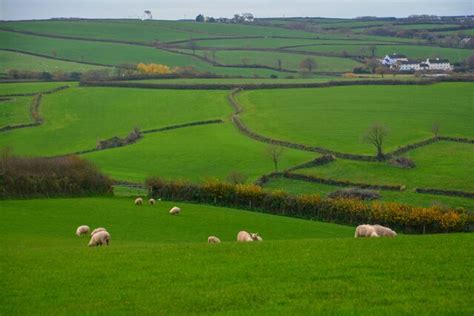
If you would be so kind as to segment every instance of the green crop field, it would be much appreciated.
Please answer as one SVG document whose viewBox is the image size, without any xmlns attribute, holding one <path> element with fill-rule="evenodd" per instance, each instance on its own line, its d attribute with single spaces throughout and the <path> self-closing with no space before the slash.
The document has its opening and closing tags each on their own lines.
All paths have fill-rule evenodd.
<svg viewBox="0 0 474 316">
<path fill-rule="evenodd" d="M 0 72 L 7 72 L 12 69 L 19 70 L 31 70 L 51 72 L 83 72 L 94 69 L 103 69 L 107 67 L 96 66 L 50 59 L 48 58 L 44 58 L 16 52 L 0 51 Z"/>
<path fill-rule="evenodd" d="M 431 137 L 431 127 L 434 121 L 441 123 L 441 135 L 469 137 L 474 137 L 474 127 L 471 123 L 474 119 L 473 104 L 473 85 L 469 83 L 445 83 L 425 86 L 356 86 L 315 89 L 259 90 L 243 92 L 237 96 L 244 107 L 243 120 L 251 129 L 264 135 L 279 139 L 324 147 L 338 151 L 369 154 L 373 154 L 374 148 L 362 141 L 363 133 L 374 123 L 386 124 L 390 131 L 385 148 L 388 151 L 403 145 Z"/>
<path fill-rule="evenodd" d="M 3 201 L 0 215 L 1 257 L 0 310 L 1 314 L 72 313 L 97 313 L 106 314 L 131 313 L 196 314 L 266 314 L 282 313 L 293 314 L 320 313 L 357 314 L 369 312 L 379 314 L 472 313 L 473 299 L 465 293 L 471 293 L 474 273 L 471 263 L 474 243 L 473 234 L 456 234 L 432 236 L 400 236 L 395 239 L 353 239 L 353 228 L 208 206 L 179 204 L 183 210 L 181 216 L 171 217 L 166 212 L 174 203 L 160 202 L 154 206 L 135 207 L 131 199 L 117 198 L 94 198 L 15 201 Z M 88 238 L 74 236 L 75 228 L 83 223 L 92 227 L 105 226 L 112 235 L 111 246 L 104 248 L 87 248 Z M 262 243 L 238 244 L 233 240 L 240 229 L 260 232 L 264 239 Z M 206 245 L 206 237 L 212 234 L 218 235 L 224 242 L 216 245 Z"/>
</svg>

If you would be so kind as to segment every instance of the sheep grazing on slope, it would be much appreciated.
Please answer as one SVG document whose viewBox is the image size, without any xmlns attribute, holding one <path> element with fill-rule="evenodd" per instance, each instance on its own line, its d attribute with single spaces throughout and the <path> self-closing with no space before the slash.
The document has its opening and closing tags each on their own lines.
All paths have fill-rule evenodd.
<svg viewBox="0 0 474 316">
<path fill-rule="evenodd" d="M 208 239 L 208 243 L 220 243 L 221 241 L 218 237 L 214 236 L 209 236 Z"/>
<path fill-rule="evenodd" d="M 141 198 L 136 198 L 134 203 L 136 204 L 134 205 L 142 205 L 143 201 L 143 199 Z"/>
<path fill-rule="evenodd" d="M 237 236 L 237 241 L 240 242 L 248 242 L 259 241 L 259 237 L 257 233 L 249 233 L 245 231 L 240 231 Z"/>
<path fill-rule="evenodd" d="M 102 231 L 106 231 L 106 229 L 102 227 L 101 227 L 94 229 L 91 233 L 90 235 L 92 236 L 97 233 Z"/>
<path fill-rule="evenodd" d="M 86 234 L 90 231 L 90 227 L 86 225 L 82 225 L 77 228 L 76 233 L 77 236 L 82 236 L 80 235 Z"/>
<path fill-rule="evenodd" d="M 180 208 L 175 206 L 176 207 L 174 207 L 168 212 L 172 215 L 179 215 L 181 210 Z"/>
<path fill-rule="evenodd" d="M 91 237 L 89 244 L 87 245 L 90 247 L 92 247 L 106 245 L 108 246 L 111 238 L 110 234 L 106 231 L 101 231 L 96 233 Z"/>
<path fill-rule="evenodd" d="M 379 237 L 375 229 L 372 225 L 364 224 L 366 225 L 361 225 L 357 226 L 354 237 L 356 238 L 359 237 Z"/>
<path fill-rule="evenodd" d="M 397 233 L 391 229 L 390 228 L 379 225 L 373 225 L 373 227 L 378 235 L 380 236 L 389 237 L 393 237 L 397 236 Z"/>
<path fill-rule="evenodd" d="M 155 199 L 151 198 L 150 197 L 149 202 L 150 205 L 154 205 L 156 203 Z"/>
</svg>

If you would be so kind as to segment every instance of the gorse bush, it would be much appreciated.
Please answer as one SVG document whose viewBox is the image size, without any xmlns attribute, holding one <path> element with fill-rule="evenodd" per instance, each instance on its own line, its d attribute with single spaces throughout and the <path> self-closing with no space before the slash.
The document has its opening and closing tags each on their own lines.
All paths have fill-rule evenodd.
<svg viewBox="0 0 474 316">
<path fill-rule="evenodd" d="M 78 157 L 74 156 L 55 158 L 32 158 L 16 157 L 9 154 L 8 150 L 2 150 L 0 153 L 0 197 L 5 198 L 18 197 L 22 198 L 31 197 L 79 196 L 97 195 L 110 193 L 112 181 L 107 177 L 101 174 L 95 166 L 88 162 Z"/>
<path fill-rule="evenodd" d="M 235 185 L 215 180 L 208 180 L 199 185 L 181 181 L 173 182 L 167 182 L 155 177 L 147 179 L 146 183 L 152 191 L 151 196 L 169 200 L 216 204 L 224 206 L 241 208 L 274 214 L 353 225 L 367 223 L 387 225 L 401 231 L 408 233 L 429 233 L 463 231 L 470 230 L 474 221 L 474 216 L 462 209 L 447 209 L 439 207 L 417 207 L 395 203 L 365 202 L 358 199 L 323 199 L 318 195 L 303 195 L 295 196 L 281 191 L 269 192 L 263 190 L 260 186 L 253 184 L 239 184 Z"/>
</svg>

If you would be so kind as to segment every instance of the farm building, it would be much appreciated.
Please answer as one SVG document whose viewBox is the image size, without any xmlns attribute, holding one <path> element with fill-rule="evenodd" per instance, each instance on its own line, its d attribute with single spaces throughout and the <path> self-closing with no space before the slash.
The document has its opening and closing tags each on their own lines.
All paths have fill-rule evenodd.
<svg viewBox="0 0 474 316">
<path fill-rule="evenodd" d="M 397 64 L 398 62 L 407 61 L 408 61 L 407 57 L 404 55 L 399 55 L 395 53 L 391 55 L 386 55 L 381 61 L 383 65 L 390 66 Z"/>
<path fill-rule="evenodd" d="M 437 59 L 428 59 L 425 61 L 413 60 L 401 61 L 397 63 L 399 71 L 409 71 L 432 70 L 439 70 L 448 71 L 453 70 L 449 60 L 436 58 Z"/>
</svg>

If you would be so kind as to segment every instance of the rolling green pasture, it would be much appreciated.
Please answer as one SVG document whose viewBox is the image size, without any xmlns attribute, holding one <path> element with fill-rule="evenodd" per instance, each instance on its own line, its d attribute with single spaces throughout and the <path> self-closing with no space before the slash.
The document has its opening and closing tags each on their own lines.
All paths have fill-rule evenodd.
<svg viewBox="0 0 474 316">
<path fill-rule="evenodd" d="M 299 170 L 296 172 L 320 177 L 375 184 L 393 184 L 406 185 L 408 189 L 413 189 L 417 187 L 461 190 L 474 192 L 474 174 L 466 171 L 474 169 L 474 145 L 470 144 L 447 142 L 439 142 L 434 144 L 419 148 L 410 152 L 406 156 L 416 163 L 416 167 L 411 169 L 403 169 L 392 166 L 386 163 L 369 163 L 356 161 L 340 160 L 321 166 Z"/>
<path fill-rule="evenodd" d="M 241 116 L 247 126 L 258 133 L 278 139 L 323 147 L 338 151 L 356 153 L 375 154 L 372 146 L 363 142 L 362 138 L 366 130 L 375 122 L 386 124 L 390 131 L 385 147 L 386 151 L 394 150 L 399 146 L 426 139 L 432 136 L 430 131 L 433 122 L 439 122 L 441 127 L 441 135 L 469 137 L 474 137 L 473 87 L 472 83 L 443 83 L 423 86 L 357 86 L 305 89 L 263 90 L 245 91 L 236 96 L 245 109 Z"/>
<path fill-rule="evenodd" d="M 459 62 L 474 54 L 474 50 L 465 49 L 447 48 L 418 45 L 374 45 L 377 47 L 376 56 L 381 58 L 388 54 L 396 53 L 405 55 L 412 59 L 423 59 L 436 57 L 449 59 L 452 62 Z M 291 48 L 287 50 L 302 50 L 311 52 L 328 53 L 340 53 L 344 50 L 350 54 L 368 56 L 370 52 L 367 44 L 359 45 L 352 45 L 336 44 L 334 45 L 319 45 Z"/>
<path fill-rule="evenodd" d="M 6 72 L 11 69 L 20 70 L 30 70 L 50 72 L 54 72 L 58 71 L 65 72 L 83 72 L 95 69 L 103 69 L 108 67 L 103 67 L 90 65 L 45 58 L 14 52 L 4 51 L 0 51 L 0 72 Z"/>
<path fill-rule="evenodd" d="M 216 61 L 225 65 L 239 64 L 248 65 L 258 64 L 278 68 L 278 60 L 281 60 L 282 64 L 282 68 L 295 71 L 300 71 L 300 63 L 305 59 L 309 57 L 315 60 L 317 65 L 314 71 L 317 72 L 348 72 L 352 71 L 354 67 L 362 66 L 362 64 L 354 60 L 346 58 L 315 56 L 308 56 L 296 54 L 259 51 L 247 51 L 244 53 L 241 51 L 217 51 L 215 55 L 216 57 Z M 198 51 L 202 56 L 209 55 L 208 58 L 212 58 L 207 51 Z"/>
<path fill-rule="evenodd" d="M 35 93 L 44 92 L 64 85 L 75 86 L 78 84 L 74 82 L 25 82 L 23 83 L 0 83 L 0 95 L 20 94 L 29 93 Z"/>
<path fill-rule="evenodd" d="M 1 257 L 0 314 L 128 314 L 236 314 L 240 315 L 271 314 L 400 314 L 472 314 L 474 303 L 472 296 L 473 272 L 474 234 L 452 234 L 420 236 L 400 236 L 396 238 L 352 239 L 354 228 L 201 205 L 179 204 L 184 212 L 179 216 L 171 217 L 166 212 L 175 203 L 161 202 L 153 206 L 135 207 L 132 199 L 114 198 L 90 198 L 86 199 L 70 199 L 3 201 L 0 216 Z M 83 224 L 106 227 L 112 235 L 110 247 L 87 248 L 88 237 L 75 237 L 75 228 Z M 236 233 L 243 229 L 259 232 L 265 240 L 260 243 L 238 244 L 235 240 Z M 219 236 L 224 243 L 209 246 L 205 239 L 212 234 Z"/>
<path fill-rule="evenodd" d="M 12 97 L 10 100 L 0 101 L 0 127 L 7 125 L 12 125 L 24 123 L 28 123 L 31 121 L 29 108 L 30 110 L 31 98 L 29 97 Z"/>
<path fill-rule="evenodd" d="M 0 134 L 0 144 L 12 147 L 15 153 L 23 155 L 57 155 L 95 148 L 97 140 L 109 138 L 113 136 L 124 136 L 131 132 L 134 127 L 145 129 L 156 128 L 193 121 L 223 118 L 230 114 L 231 110 L 226 99 L 227 91 L 198 91 L 129 89 L 109 88 L 72 88 L 49 95 L 44 95 L 42 101 L 40 110 L 44 119 L 44 124 L 38 127 L 12 131 Z"/>
<path fill-rule="evenodd" d="M 170 180 L 175 179 L 184 179 L 198 182 L 210 177 L 225 180 L 230 173 L 236 171 L 247 177 L 249 182 L 256 180 L 260 176 L 273 171 L 273 162 L 266 152 L 267 145 L 250 139 L 239 133 L 237 129 L 229 122 L 224 124 L 217 124 L 191 127 L 154 134 L 148 134 L 136 144 L 116 149 L 105 150 L 83 155 L 83 157 L 95 163 L 102 171 L 116 179 L 142 181 L 147 177 L 156 175 Z M 288 149 L 283 154 L 279 165 L 281 169 L 305 162 L 316 156 L 311 153 Z"/>
<path fill-rule="evenodd" d="M 474 199 L 457 197 L 416 193 L 409 189 L 405 191 L 391 191 L 379 190 L 381 197 L 380 201 L 389 202 L 396 202 L 410 205 L 421 206 L 443 205 L 455 208 L 458 207 L 462 207 L 468 210 L 474 211 Z M 272 180 L 264 186 L 265 189 L 270 190 L 281 190 L 295 195 L 304 194 L 317 194 L 324 198 L 330 193 L 342 189 L 341 187 L 337 186 L 316 183 L 282 178 Z"/>
</svg>

